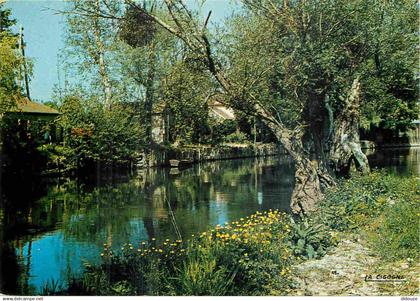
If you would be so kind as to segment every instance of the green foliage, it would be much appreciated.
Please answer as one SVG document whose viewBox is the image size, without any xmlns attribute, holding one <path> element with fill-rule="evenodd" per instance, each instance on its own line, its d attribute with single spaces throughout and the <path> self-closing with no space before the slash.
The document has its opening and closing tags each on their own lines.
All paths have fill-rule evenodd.
<svg viewBox="0 0 420 301">
<path fill-rule="evenodd" d="M 416 73 L 418 72 L 417 51 L 416 46 L 418 42 L 417 28 L 418 12 L 414 1 L 398 1 L 378 2 L 376 6 L 371 8 L 370 14 L 376 17 L 369 29 L 373 34 L 370 48 L 372 56 L 364 63 L 363 74 L 364 81 L 362 92 L 364 100 L 361 126 L 367 129 L 373 127 L 404 131 L 409 127 L 412 120 L 417 119 L 417 114 L 419 109 L 417 104 L 418 94 Z"/>
<path fill-rule="evenodd" d="M 420 241 L 419 236 L 419 214 L 420 210 L 419 195 L 412 190 L 411 197 L 398 200 L 394 205 L 386 207 L 384 211 L 372 225 L 371 236 L 374 249 L 378 252 L 380 256 L 388 261 L 392 261 L 409 258 L 411 261 L 418 262 L 420 258 L 419 245 Z"/>
<path fill-rule="evenodd" d="M 112 88 L 112 97 L 114 101 L 119 100 L 119 90 L 124 83 L 116 71 L 120 69 L 116 59 L 119 42 L 117 38 L 117 27 L 115 22 L 110 19 L 90 16 L 80 11 L 89 11 L 93 14 L 99 10 L 104 13 L 118 16 L 121 12 L 121 3 L 118 1 L 107 1 L 106 6 L 103 1 L 95 1 L 79 0 L 70 2 L 65 6 L 69 13 L 66 16 L 66 31 L 64 36 L 66 45 L 63 62 L 69 77 L 74 76 L 78 78 L 78 82 L 69 81 L 68 84 L 75 85 L 79 90 L 83 89 L 84 95 L 88 97 L 99 97 L 104 99 L 107 93 L 105 85 L 109 84 Z"/>
<path fill-rule="evenodd" d="M 16 20 L 11 18 L 11 10 L 9 9 L 5 9 L 4 7 L 4 3 L 0 3 L 0 34 L 5 33 L 11 33 L 10 30 L 12 26 L 16 24 Z"/>
<path fill-rule="evenodd" d="M 418 260 L 419 256 L 418 217 L 420 207 L 416 179 L 415 177 L 402 178 L 382 171 L 375 171 L 368 175 L 356 175 L 350 179 L 341 182 L 335 189 L 331 189 L 327 195 L 320 212 L 316 217 L 318 221 L 328 225 L 331 229 L 341 231 L 355 231 L 359 232 L 363 229 L 374 249 L 381 257 L 387 260 L 395 260 L 407 258 Z"/>
<path fill-rule="evenodd" d="M 11 33 L 11 27 L 17 22 L 11 18 L 11 9 L 4 9 L 2 3 L 0 3 L 0 114 L 1 114 L 13 107 L 15 103 L 15 99 L 18 89 L 15 78 L 16 79 L 21 62 L 21 58 L 16 49 L 17 43 L 17 38 Z"/>
<path fill-rule="evenodd" d="M 416 116 L 418 95 L 416 87 L 416 44 L 417 12 L 412 1 L 376 1 L 364 0 L 292 1 L 283 9 L 280 2 L 244 0 L 243 8 L 223 25 L 226 33 L 215 38 L 213 29 L 207 33 L 216 64 L 230 83 L 228 94 L 219 93 L 230 106 L 247 115 L 255 114 L 254 103 L 260 104 L 271 117 L 282 122 L 288 128 L 309 124 L 308 130 L 322 140 L 328 120 L 324 100 L 328 95 L 335 117 L 341 113 L 344 99 L 355 77 L 360 76 L 362 93 L 361 124 L 363 128 L 380 127 L 390 129 L 405 129 Z M 79 1 L 72 9 L 93 12 L 99 10 L 109 16 L 115 16 L 118 23 L 111 18 L 100 18 L 87 14 L 70 14 L 68 18 L 68 50 L 77 58 L 80 75 L 90 79 L 86 92 L 96 96 L 101 95 L 106 88 L 99 80 L 106 73 L 112 88 L 112 101 L 127 99 L 145 105 L 146 115 L 150 114 L 152 103 L 164 103 L 169 112 L 169 142 L 218 144 L 222 140 L 208 118 L 207 99 L 221 89 L 207 71 L 208 66 L 201 50 L 187 47 L 184 42 L 189 40 L 194 41 L 195 21 L 189 22 L 184 10 L 174 9 L 172 18 L 162 7 L 144 3 L 136 7 L 131 5 L 125 6 L 117 1 L 97 2 Z M 170 26 L 177 28 L 174 18 L 181 23 L 180 33 L 174 36 L 156 25 L 150 14 L 156 16 Z M 226 140 L 238 142 L 246 138 L 233 136 Z M 98 76 L 101 56 L 105 66 Z M 144 127 L 149 128 L 150 122 L 145 118 Z M 193 20 L 197 17 L 193 11 L 190 16 Z M 181 5 L 175 1 L 174 8 Z M 259 130 L 265 128 L 257 123 Z M 178 37 L 184 35 L 182 42 Z"/>
<path fill-rule="evenodd" d="M 308 259 L 319 258 L 324 256 L 326 252 L 333 244 L 333 243 L 329 228 L 325 225 L 313 219 L 304 217 L 298 222 L 292 221 L 292 230 L 290 239 L 292 248 L 294 255 L 303 258 Z"/>
<path fill-rule="evenodd" d="M 244 143 L 249 142 L 249 140 L 246 134 L 242 132 L 236 132 L 226 135 L 223 140 L 224 142 L 233 143 Z"/>
<path fill-rule="evenodd" d="M 48 155 L 43 149 L 49 147 L 45 145 L 49 143 L 49 139 L 46 139 L 46 133 L 49 132 L 48 129 L 52 124 L 43 120 L 31 120 L 30 123 L 26 123 L 27 120 L 19 121 L 19 115 L 7 114 L 1 119 L 1 125 L 3 129 L 2 137 L 3 141 L 3 150 L 7 155 L 8 159 L 5 164 L 13 169 L 17 169 L 35 172 L 41 172 L 42 169 L 46 167 Z"/>
<path fill-rule="evenodd" d="M 330 227 L 335 230 L 345 231 L 351 229 L 356 229 L 368 223 L 370 218 L 374 218 L 378 216 L 383 208 L 389 203 L 412 198 L 410 185 L 412 185 L 412 179 L 399 179 L 398 177 L 379 171 L 373 171 L 369 176 L 355 175 L 350 179 L 341 181 L 337 187 L 330 189 L 326 195 L 326 199 L 322 204 L 322 209 L 323 221 Z"/>
<path fill-rule="evenodd" d="M 202 142 L 206 142 L 210 129 L 208 118 L 208 106 L 206 102 L 206 94 L 211 86 L 208 76 L 203 72 L 192 70 L 188 68 L 184 62 L 177 62 L 172 67 L 169 72 L 165 77 L 164 98 L 170 113 L 169 131 L 171 141 L 178 141 L 185 144 Z"/>
<path fill-rule="evenodd" d="M 64 152 L 66 155 L 67 164 L 74 167 L 82 167 L 94 161 L 123 164 L 128 162 L 134 158 L 141 146 L 142 136 L 142 130 L 138 116 L 135 113 L 130 107 L 123 104 L 115 104 L 111 109 L 107 109 L 95 99 L 84 99 L 75 95 L 64 98 L 61 104 L 60 109 L 61 115 L 59 123 L 62 127 L 64 132 L 64 143 L 67 148 Z"/>
<path fill-rule="evenodd" d="M 214 145 L 214 144 L 218 144 L 222 142 L 232 142 L 227 140 L 227 137 L 232 134 L 235 133 L 237 126 L 237 122 L 233 120 L 222 120 L 222 121 L 214 119 L 210 119 L 209 125 L 211 130 L 211 135 L 209 138 L 209 142 Z"/>
<path fill-rule="evenodd" d="M 44 284 L 41 291 L 42 293 L 40 294 L 47 296 L 52 296 L 57 295 L 64 289 L 60 282 L 53 279 L 52 280 Z"/>
<path fill-rule="evenodd" d="M 361 126 L 367 129 L 374 127 L 405 130 L 418 113 L 418 91 L 416 87 L 417 59 L 416 48 L 418 43 L 417 30 L 418 10 L 414 1 L 347 0 L 309 1 L 288 1 L 286 5 L 281 1 L 244 0 L 244 9 L 229 20 L 228 26 L 229 30 L 223 37 L 220 54 L 229 72 L 229 79 L 237 85 L 238 89 L 230 101 L 234 108 L 253 114 L 253 103 L 258 102 L 275 118 L 279 120 L 289 128 L 293 128 L 303 123 L 309 124 L 308 130 L 320 136 L 328 121 L 324 100 L 327 95 L 336 118 L 342 110 L 343 101 L 352 82 L 356 76 L 360 76 L 362 97 L 361 106 Z"/>
<path fill-rule="evenodd" d="M 120 25 L 119 35 L 127 44 L 133 47 L 139 47 L 144 46 L 151 42 L 154 38 L 156 31 L 156 25 L 153 21 L 151 17 L 147 14 L 131 6 L 126 9 L 124 17 Z M 143 3 L 146 5 L 146 2 Z"/>
<path fill-rule="evenodd" d="M 14 104 L 15 98 L 17 92 L 17 88 L 15 80 L 21 61 L 15 49 L 16 42 L 16 38 L 12 36 L 0 33 L 0 100 L 0 113 L 4 112 L 11 108 Z"/>
<path fill-rule="evenodd" d="M 215 257 L 209 258 L 209 254 L 200 254 L 195 256 L 193 255 L 189 257 L 179 270 L 178 275 L 174 279 L 174 283 L 172 284 L 171 293 L 175 295 L 204 296 L 202 295 L 217 296 L 222 296 L 227 294 L 232 285 L 235 273 L 230 272 L 225 266 L 218 267 L 216 259 Z"/>
<path fill-rule="evenodd" d="M 51 144 L 47 143 L 39 145 L 37 148 L 38 153 L 46 159 L 46 164 L 45 168 L 50 172 L 57 171 L 55 172 L 70 170 L 72 166 L 70 165 L 68 160 L 74 155 L 73 151 L 69 148 L 62 145 L 56 144 Z"/>
</svg>

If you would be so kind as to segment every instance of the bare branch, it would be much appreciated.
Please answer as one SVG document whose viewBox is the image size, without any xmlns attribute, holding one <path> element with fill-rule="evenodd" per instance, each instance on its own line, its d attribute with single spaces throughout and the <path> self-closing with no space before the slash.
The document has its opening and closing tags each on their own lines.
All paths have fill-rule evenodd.
<svg viewBox="0 0 420 301">
<path fill-rule="evenodd" d="M 211 15 L 212 11 L 209 11 L 207 18 L 205 20 L 202 31 L 204 31 L 206 28 Z"/>
</svg>

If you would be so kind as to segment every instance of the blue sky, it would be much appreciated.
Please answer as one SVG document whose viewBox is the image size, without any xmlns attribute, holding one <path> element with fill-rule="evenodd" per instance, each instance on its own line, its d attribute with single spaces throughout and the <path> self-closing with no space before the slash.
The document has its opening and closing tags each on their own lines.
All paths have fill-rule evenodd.
<svg viewBox="0 0 420 301">
<path fill-rule="evenodd" d="M 66 5 L 64 1 L 57 0 L 53 1 L 49 0 L 11 0 L 6 2 L 6 7 L 12 9 L 12 16 L 17 19 L 18 25 L 24 26 L 24 35 L 27 46 L 26 49 L 26 55 L 34 60 L 34 64 L 33 77 L 30 86 L 32 99 L 44 102 L 52 99 L 54 86 L 58 85 L 58 69 L 61 69 L 57 62 L 60 51 L 64 46 L 65 17 L 56 13 L 52 10 L 62 10 Z M 212 9 L 212 20 L 217 21 L 221 20 L 231 14 L 236 5 L 230 0 L 209 0 L 205 3 L 203 14 Z M 62 83 L 64 75 L 61 70 L 60 75 Z"/>
<path fill-rule="evenodd" d="M 22 25 L 24 28 L 24 37 L 27 45 L 26 50 L 26 55 L 34 60 L 34 72 L 32 80 L 30 84 L 32 98 L 37 100 L 46 101 L 50 100 L 54 85 L 58 84 L 57 67 L 57 57 L 60 50 L 64 46 L 62 37 L 64 32 L 65 24 L 64 16 L 55 14 L 46 8 L 61 9 L 64 7 L 64 3 L 60 1 L 28 1 L 14 0 L 6 2 L 6 7 L 12 9 L 12 15 L 17 21 L 18 26 Z"/>
</svg>

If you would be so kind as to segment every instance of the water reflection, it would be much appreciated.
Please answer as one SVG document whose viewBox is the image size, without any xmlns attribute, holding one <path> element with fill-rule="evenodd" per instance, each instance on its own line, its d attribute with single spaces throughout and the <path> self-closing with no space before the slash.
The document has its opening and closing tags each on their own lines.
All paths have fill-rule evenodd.
<svg viewBox="0 0 420 301">
<path fill-rule="evenodd" d="M 373 153 L 373 154 L 368 155 L 369 162 L 371 167 L 376 168 L 385 168 L 391 172 L 400 175 L 420 175 L 420 147 L 414 147 L 412 148 L 394 148 L 382 149 Z"/>
<path fill-rule="evenodd" d="M 197 165 L 187 170 L 176 172 L 164 169 L 152 170 L 136 176 L 129 181 L 113 185 L 88 185 L 71 181 L 49 185 L 44 196 L 26 206 L 11 206 L 5 207 L 3 226 L 3 249 L 10 253 L 7 270 L 17 272 L 13 277 L 2 277 L 2 292 L 29 293 L 38 290 L 47 281 L 53 279 L 65 282 L 69 275 L 81 273 L 84 261 L 95 263 L 99 261 L 99 254 L 104 243 L 111 244 L 115 249 L 128 242 L 136 244 L 154 237 L 159 243 L 167 238 L 176 239 L 180 235 L 184 238 L 215 225 L 238 219 L 259 210 L 274 208 L 287 211 L 293 186 L 293 167 L 289 158 L 271 158 L 214 162 Z M 2 255 L 2 262 L 7 257 Z"/>
</svg>

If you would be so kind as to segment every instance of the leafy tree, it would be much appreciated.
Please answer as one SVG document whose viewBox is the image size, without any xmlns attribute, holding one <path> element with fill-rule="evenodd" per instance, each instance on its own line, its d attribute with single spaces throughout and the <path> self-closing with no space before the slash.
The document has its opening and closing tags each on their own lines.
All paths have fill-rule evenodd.
<svg viewBox="0 0 420 301">
<path fill-rule="evenodd" d="M 106 107 L 110 108 L 112 104 L 117 101 L 118 95 L 118 79 L 111 70 L 117 67 L 113 63 L 118 42 L 116 38 L 116 23 L 109 19 L 98 17 L 108 13 L 119 14 L 120 10 L 120 6 L 118 1 L 110 1 L 105 7 L 102 2 L 98 0 L 92 1 L 80 0 L 76 0 L 69 3 L 68 6 L 64 12 L 67 16 L 66 51 L 68 71 L 76 73 L 77 78 L 84 79 L 78 85 L 78 89 L 83 88 L 86 94 L 94 96 L 101 96 L 102 102 Z M 95 14 L 95 17 L 88 17 L 85 12 L 91 12 Z M 81 14 L 77 14 L 78 11 L 84 12 Z"/>
<path fill-rule="evenodd" d="M 11 10 L 9 9 L 5 9 L 4 7 L 4 3 L 0 3 L 0 33 L 7 33 L 11 34 L 11 27 L 16 24 L 16 20 L 12 18 L 11 17 Z"/>
<path fill-rule="evenodd" d="M 10 108 L 14 103 L 14 98 L 18 90 L 16 83 L 16 80 L 21 62 L 20 58 L 16 51 L 17 40 L 11 31 L 11 26 L 15 24 L 15 20 L 11 18 L 11 10 L 3 8 L 3 4 L 0 4 L 0 114 L 2 114 Z"/>
<path fill-rule="evenodd" d="M 123 20 L 120 24 L 120 29 L 119 34 L 120 38 L 133 48 L 132 51 L 138 57 L 133 59 L 130 63 L 133 64 L 134 69 L 129 67 L 128 70 L 134 73 L 134 79 L 140 90 L 144 91 L 143 96 L 143 114 L 144 112 L 143 124 L 145 128 L 146 138 L 145 149 L 147 164 L 149 165 L 149 153 L 152 149 L 153 145 L 152 134 L 152 118 L 154 105 L 156 94 L 158 70 L 161 65 L 159 59 L 162 52 L 160 48 L 162 47 L 161 40 L 157 38 L 158 33 L 155 25 L 147 14 L 136 14 L 133 7 L 128 6 L 125 11 Z M 145 1 L 142 9 L 147 10 Z M 153 5 L 149 11 L 154 11 Z"/>
<path fill-rule="evenodd" d="M 361 75 L 365 64 L 371 56 L 371 44 L 375 39 L 373 25 L 378 23 L 376 14 L 372 13 L 379 2 L 366 0 L 342 1 L 264 1 L 244 0 L 245 12 L 243 18 L 251 20 L 249 30 L 244 26 L 242 31 L 233 33 L 233 42 L 226 47 L 235 49 L 222 57 L 213 47 L 215 41 L 211 40 L 207 26 L 210 14 L 201 23 L 182 1 L 167 1 L 165 3 L 172 22 L 163 21 L 159 16 L 151 15 L 155 22 L 180 39 L 195 55 L 198 61 L 202 63 L 220 86 L 225 103 L 236 109 L 245 111 L 263 120 L 286 150 L 294 158 L 296 170 L 296 184 L 292 199 L 292 207 L 295 212 L 306 212 L 314 209 L 322 197 L 322 187 L 333 185 L 335 181 L 328 171 L 331 165 L 336 172 L 348 173 L 350 160 L 355 159 L 361 170 L 368 171 L 368 163 L 365 155 L 360 151 L 359 134 Z M 315 160 L 309 158 L 309 151 L 315 151 Z M 330 148 L 330 154 L 324 154 Z"/>
<path fill-rule="evenodd" d="M 405 131 L 411 125 L 411 121 L 418 118 L 418 79 L 416 75 L 418 71 L 418 53 L 416 47 L 418 42 L 417 29 L 418 12 L 413 1 L 387 1 L 378 3 L 371 11 L 377 15 L 376 21 L 371 28 L 375 35 L 371 43 L 371 56 L 364 66 L 362 79 L 364 83 L 362 93 L 363 98 L 361 122 L 361 126 L 368 131 L 374 128 Z"/>
<path fill-rule="evenodd" d="M 173 36 L 155 24 L 154 20 L 148 14 L 155 13 L 166 19 L 169 17 L 156 5 L 148 5 L 145 0 L 142 5 L 131 3 L 127 6 L 119 26 L 119 35 L 129 46 L 122 57 L 125 63 L 125 67 L 122 71 L 127 78 L 132 81 L 137 90 L 144 92 L 138 97 L 143 102 L 144 116 L 143 122 L 146 133 L 146 152 L 153 148 L 151 134 L 151 116 L 155 108 L 165 109 L 170 115 L 169 126 L 169 140 L 184 143 L 194 143 L 205 140 L 208 132 L 207 119 L 207 107 L 206 100 L 209 96 L 211 84 L 208 77 L 204 72 L 191 68 L 194 62 L 190 60 L 191 52 L 182 47 Z M 143 9 L 149 13 L 142 13 Z"/>
<path fill-rule="evenodd" d="M 12 31 L 11 27 L 15 24 L 15 20 L 11 18 L 11 9 L 4 9 L 3 4 L 0 3 L 0 161 L 3 160 L 3 152 L 6 154 L 8 159 L 6 163 L 0 162 L 0 167 L 5 167 L 1 173 L 8 173 L 8 167 L 12 165 L 12 169 L 23 171 L 34 171 L 34 167 L 38 167 L 42 165 L 42 158 L 36 150 L 37 143 L 42 142 L 41 137 L 42 122 L 34 121 L 30 126 L 23 128 L 18 116 L 6 113 L 16 109 L 17 101 L 19 101 L 23 94 L 22 88 L 19 83 L 24 72 L 27 72 L 27 76 L 31 76 L 32 66 L 30 60 L 25 59 L 18 49 L 18 37 Z"/>
<path fill-rule="evenodd" d="M 208 107 L 206 102 L 211 91 L 212 86 L 207 75 L 199 70 L 190 69 L 185 62 L 179 61 L 172 66 L 165 78 L 164 97 L 170 111 L 171 120 L 170 125 L 170 132 L 171 140 L 174 141 L 189 143 L 204 143 L 208 142 L 210 130 L 208 123 Z"/>
<path fill-rule="evenodd" d="M 0 113 L 3 113 L 9 109 L 14 105 L 14 99 L 16 96 L 18 89 L 16 83 L 16 79 L 19 68 L 21 61 L 19 57 L 16 53 L 15 44 L 16 46 L 16 38 L 10 35 L 2 34 L 0 42 Z"/>
</svg>

